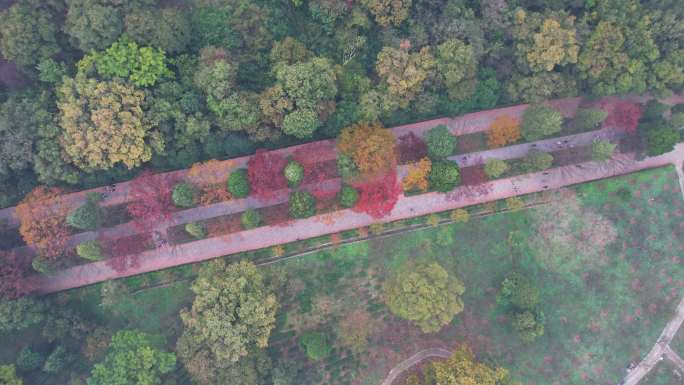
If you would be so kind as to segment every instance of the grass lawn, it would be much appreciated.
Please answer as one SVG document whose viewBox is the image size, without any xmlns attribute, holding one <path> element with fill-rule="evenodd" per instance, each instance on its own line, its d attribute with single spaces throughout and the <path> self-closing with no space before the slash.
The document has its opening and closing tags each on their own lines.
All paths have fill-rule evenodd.
<svg viewBox="0 0 684 385">
<path fill-rule="evenodd" d="M 684 380 L 684 373 L 679 369 L 680 377 L 674 372 L 678 369 L 670 361 L 664 360 L 656 366 L 647 376 L 642 379 L 639 385 L 680 385 Z"/>
<path fill-rule="evenodd" d="M 467 342 L 480 358 L 509 368 L 517 378 L 529 384 L 618 384 L 629 361 L 638 361 L 652 346 L 683 292 L 684 276 L 681 246 L 684 242 L 682 224 L 684 208 L 673 168 L 664 168 L 579 186 L 561 200 L 560 212 L 539 208 L 489 216 L 462 224 L 450 225 L 339 248 L 287 262 L 272 268 L 279 274 L 286 273 L 288 284 L 282 292 L 283 311 L 272 340 L 272 351 L 275 356 L 293 356 L 307 362 L 294 337 L 307 330 L 324 331 L 333 338 L 338 321 L 355 309 L 365 308 L 372 314 L 375 324 L 368 348 L 356 356 L 337 346 L 327 360 L 305 364 L 309 383 L 325 378 L 333 383 L 377 384 L 395 364 L 423 348 L 438 346 L 451 347 Z M 424 335 L 416 328 L 390 314 L 382 303 L 381 284 L 385 276 L 409 260 L 436 260 L 465 283 L 465 310 L 437 334 Z M 610 224 L 615 238 L 602 253 L 591 253 L 591 259 L 577 258 L 581 263 L 550 258 L 533 241 L 512 247 L 508 241 L 512 231 L 518 239 L 531 240 L 545 215 L 554 223 L 562 216 L 579 214 L 589 217 L 582 231 L 603 232 L 606 226 L 593 226 L 597 214 Z M 495 299 L 501 281 L 510 270 L 520 270 L 533 277 L 542 290 L 542 308 L 546 316 L 546 334 L 531 344 L 524 344 L 510 327 L 505 314 L 496 306 Z M 587 250 L 578 243 L 602 242 L 601 236 L 582 234 L 583 238 L 560 239 L 553 250 L 573 255 Z M 577 225 L 571 217 L 570 227 Z"/>
</svg>

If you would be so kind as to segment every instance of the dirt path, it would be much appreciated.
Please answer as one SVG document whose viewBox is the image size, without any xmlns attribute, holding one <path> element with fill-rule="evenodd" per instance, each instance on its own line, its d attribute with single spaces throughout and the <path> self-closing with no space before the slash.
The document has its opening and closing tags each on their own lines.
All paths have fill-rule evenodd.
<svg viewBox="0 0 684 385">
<path fill-rule="evenodd" d="M 684 297 L 679 304 L 675 315 L 668 323 L 659 337 L 656 343 L 642 361 L 633 369 L 629 372 L 622 383 L 622 385 L 636 385 L 664 358 L 672 359 L 673 357 L 677 357 L 673 361 L 676 365 L 681 365 L 681 358 L 669 348 L 669 344 L 672 339 L 679 329 L 684 321 Z M 675 360 L 679 357 L 679 361 Z M 680 366 L 681 367 L 684 371 L 684 367 Z"/>
<path fill-rule="evenodd" d="M 390 385 L 404 372 L 425 359 L 434 357 L 447 359 L 447 358 L 451 357 L 452 353 L 446 349 L 440 348 L 431 348 L 420 351 L 397 365 L 392 369 L 390 371 L 382 383 L 382 385 Z"/>
<path fill-rule="evenodd" d="M 681 370 L 684 371 L 684 359 L 681 358 L 677 353 L 673 351 L 669 345 L 664 349 L 664 354 L 667 359 L 668 359 Z"/>
</svg>

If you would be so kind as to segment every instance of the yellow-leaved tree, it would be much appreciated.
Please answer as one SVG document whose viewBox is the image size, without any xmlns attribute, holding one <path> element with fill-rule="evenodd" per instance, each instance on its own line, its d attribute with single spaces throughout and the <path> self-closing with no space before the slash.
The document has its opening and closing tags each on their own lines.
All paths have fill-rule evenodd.
<svg viewBox="0 0 684 385">
<path fill-rule="evenodd" d="M 60 111 L 59 123 L 63 130 L 60 141 L 67 160 L 84 171 L 103 170 L 111 168 L 118 163 L 123 163 L 128 169 L 138 166 L 143 162 L 150 160 L 152 153 L 152 148 L 148 141 L 152 135 L 150 131 L 151 126 L 146 120 L 141 106 L 145 96 L 143 91 L 137 90 L 134 86 L 119 79 L 108 81 L 100 81 L 88 78 L 80 72 L 75 78 L 66 78 L 58 89 L 58 107 Z"/>
</svg>

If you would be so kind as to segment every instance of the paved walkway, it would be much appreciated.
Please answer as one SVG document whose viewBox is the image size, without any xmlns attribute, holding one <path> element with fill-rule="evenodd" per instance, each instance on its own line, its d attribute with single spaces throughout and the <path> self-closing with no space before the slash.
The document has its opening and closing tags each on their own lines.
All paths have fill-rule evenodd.
<svg viewBox="0 0 684 385">
<path fill-rule="evenodd" d="M 669 344 L 674 336 L 680 328 L 684 320 L 684 297 L 677 307 L 675 316 L 670 320 L 659 337 L 656 343 L 651 350 L 639 364 L 627 374 L 622 384 L 625 385 L 636 385 L 664 358 L 668 358 L 684 371 L 681 358 L 669 348 Z"/>
<path fill-rule="evenodd" d="M 388 375 L 382 383 L 382 385 L 390 385 L 404 372 L 425 359 L 434 357 L 447 359 L 451 357 L 452 353 L 446 349 L 438 348 L 430 348 L 418 352 L 409 358 L 403 361 L 393 368 L 390 371 Z"/>
<path fill-rule="evenodd" d="M 34 284 L 38 292 L 49 293 L 87 285 L 110 279 L 134 275 L 190 263 L 194 263 L 249 250 L 259 249 L 371 225 L 378 221 L 365 214 L 347 210 L 341 210 L 333 215 L 320 215 L 291 222 L 286 225 L 271 227 L 267 226 L 228 235 L 195 241 L 161 249 L 147 251 L 139 254 L 139 266 L 120 274 L 107 266 L 104 261 L 96 262 L 67 269 L 50 276 L 36 276 Z M 637 161 L 630 155 L 620 155 L 615 159 L 604 163 L 588 162 L 575 166 L 567 166 L 531 174 L 488 182 L 490 190 L 480 195 L 467 195 L 457 198 L 465 187 L 457 187 L 452 193 L 446 194 L 434 192 L 411 196 L 401 196 L 391 213 L 381 221 L 388 222 L 464 207 L 485 202 L 567 186 L 671 164 L 680 164 L 684 158 L 684 144 L 679 144 L 674 152 Z"/>
</svg>

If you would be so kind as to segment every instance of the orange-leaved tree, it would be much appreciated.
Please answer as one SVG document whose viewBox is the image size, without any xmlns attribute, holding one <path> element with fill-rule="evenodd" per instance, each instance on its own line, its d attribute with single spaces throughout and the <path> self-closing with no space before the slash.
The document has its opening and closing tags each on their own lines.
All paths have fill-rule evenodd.
<svg viewBox="0 0 684 385">
<path fill-rule="evenodd" d="M 414 191 L 416 190 L 426 192 L 429 187 L 428 176 L 431 170 L 431 163 L 430 159 L 426 157 L 417 162 L 414 162 L 409 165 L 407 174 L 402 181 L 404 191 Z"/>
<path fill-rule="evenodd" d="M 488 142 L 488 146 L 491 148 L 497 148 L 516 142 L 521 138 L 520 123 L 517 119 L 504 115 L 494 120 L 491 124 L 487 132 Z"/>
<path fill-rule="evenodd" d="M 344 128 L 339 135 L 337 145 L 337 150 L 351 157 L 354 161 L 360 172 L 367 175 L 381 173 L 394 168 L 396 164 L 395 149 L 395 140 L 394 136 L 390 130 L 382 127 L 379 123 L 371 123 L 363 122 Z"/>
<path fill-rule="evenodd" d="M 61 196 L 63 192 L 61 189 L 53 187 L 38 186 L 29 193 L 16 207 L 16 214 L 20 221 L 19 232 L 27 245 L 35 247 L 38 255 L 47 259 L 55 259 L 63 253 L 69 233 L 65 218 L 69 210 Z"/>
</svg>

